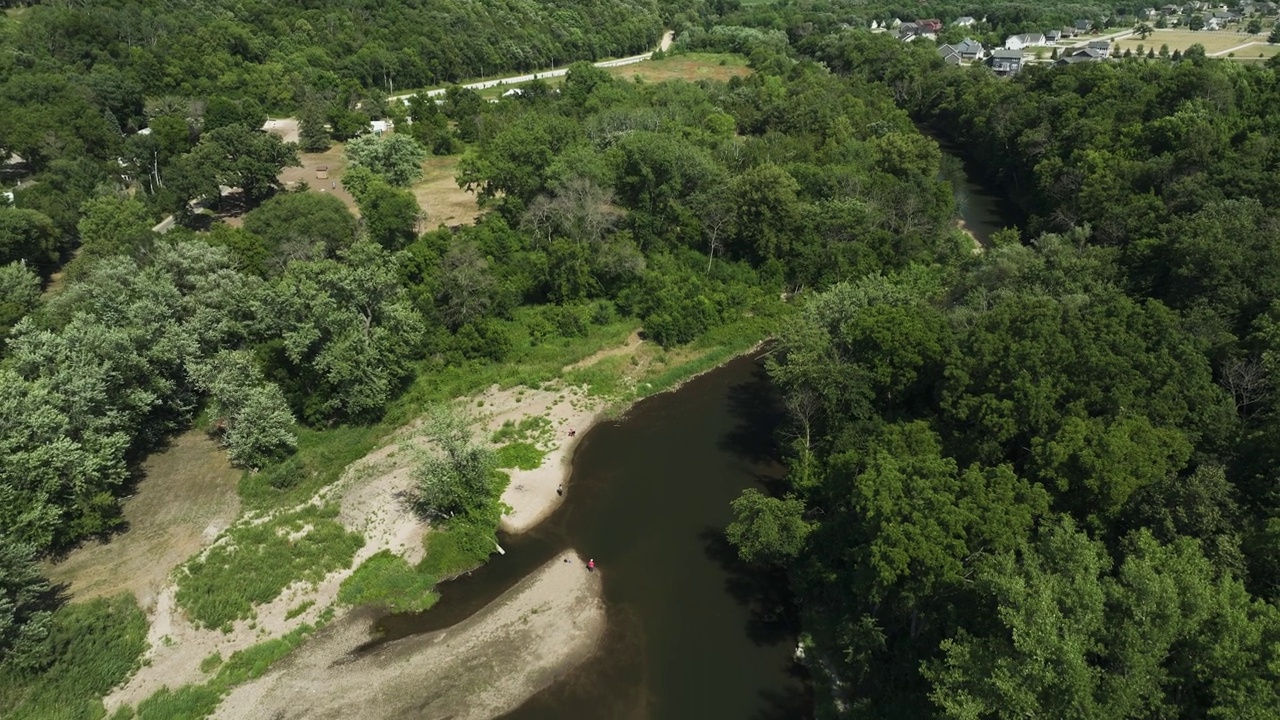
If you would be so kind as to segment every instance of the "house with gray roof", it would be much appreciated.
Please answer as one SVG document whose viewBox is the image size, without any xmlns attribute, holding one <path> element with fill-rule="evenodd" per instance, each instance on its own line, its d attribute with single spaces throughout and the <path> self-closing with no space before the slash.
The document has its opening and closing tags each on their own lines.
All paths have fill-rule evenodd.
<svg viewBox="0 0 1280 720">
<path fill-rule="evenodd" d="M 986 62 L 997 75 L 1008 76 L 1016 74 L 1021 70 L 1023 62 L 1023 54 L 1020 50 L 998 49 L 993 51 Z"/>
</svg>

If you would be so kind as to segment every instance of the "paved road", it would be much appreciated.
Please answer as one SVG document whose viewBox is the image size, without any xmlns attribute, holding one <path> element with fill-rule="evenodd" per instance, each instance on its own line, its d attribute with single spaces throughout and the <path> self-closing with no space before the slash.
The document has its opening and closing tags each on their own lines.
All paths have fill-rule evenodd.
<svg viewBox="0 0 1280 720">
<path fill-rule="evenodd" d="M 474 90 L 481 90 L 503 85 L 524 83 L 535 80 L 559 77 L 567 75 L 567 68 L 557 68 L 537 72 L 466 84 L 461 87 Z M 606 68 L 618 67 L 645 61 L 651 58 L 653 51 L 641 54 L 617 59 L 598 62 L 593 65 L 597 67 Z M 663 36 L 658 48 L 665 51 L 670 48 L 674 35 L 673 31 L 666 31 Z M 425 91 L 425 95 L 429 97 L 437 97 L 446 93 L 447 87 Z M 387 99 L 405 101 L 419 92 L 402 95 L 394 96 Z"/>
</svg>

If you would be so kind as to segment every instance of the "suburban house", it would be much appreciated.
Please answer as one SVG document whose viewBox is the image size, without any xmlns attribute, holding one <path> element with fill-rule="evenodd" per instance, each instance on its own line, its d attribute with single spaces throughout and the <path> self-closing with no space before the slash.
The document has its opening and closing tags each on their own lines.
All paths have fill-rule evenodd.
<svg viewBox="0 0 1280 720">
<path fill-rule="evenodd" d="M 1204 18 L 1203 30 L 1210 31 L 1214 31 L 1221 30 L 1226 24 L 1226 22 L 1210 15 Z"/>
<path fill-rule="evenodd" d="M 1045 35 L 1038 33 L 1029 33 L 1031 34 L 1014 35 L 1006 39 L 1004 46 L 1005 50 L 1020 50 L 1027 47 L 1039 47 L 1048 45 Z"/>
<path fill-rule="evenodd" d="M 1022 69 L 1023 55 L 1020 50 L 999 49 L 992 52 L 990 57 L 986 62 L 996 74 L 1004 76 L 1012 75 L 1017 73 Z"/>
<path fill-rule="evenodd" d="M 1067 54 L 1059 58 L 1054 64 L 1058 66 L 1072 65 L 1084 62 L 1100 62 L 1106 58 L 1106 55 L 1094 48 L 1090 47 L 1089 48 L 1077 49 L 1071 51 Z"/>
<path fill-rule="evenodd" d="M 1111 46 L 1110 41 L 1106 40 L 1092 40 L 1087 44 L 1086 49 L 1097 51 L 1104 58 L 1108 57 L 1110 52 Z"/>
<path fill-rule="evenodd" d="M 976 20 L 970 16 L 963 16 L 953 21 L 952 25 L 956 27 L 970 27 L 976 24 Z"/>
<path fill-rule="evenodd" d="M 926 19 L 922 20 L 917 20 L 916 24 L 919 29 L 921 34 L 935 34 L 941 31 L 943 25 L 941 21 L 937 19 Z"/>
<path fill-rule="evenodd" d="M 1077 19 L 1075 22 L 1075 29 L 1078 34 L 1085 34 L 1091 32 L 1093 29 L 1093 21 L 1088 19 Z"/>
<path fill-rule="evenodd" d="M 948 64 L 957 65 L 963 62 L 971 62 L 983 60 L 986 55 L 985 49 L 979 42 L 967 37 L 964 41 L 955 44 L 943 45 L 938 48 L 938 53 Z"/>
<path fill-rule="evenodd" d="M 898 25 L 896 29 L 899 38 L 905 40 L 912 36 L 918 35 L 920 31 L 918 25 L 913 22 L 903 22 Z"/>
<path fill-rule="evenodd" d="M 1160 12 L 1153 8 L 1147 8 L 1142 10 L 1138 13 L 1138 17 L 1143 20 L 1148 22 L 1155 21 L 1160 16 Z"/>
<path fill-rule="evenodd" d="M 1058 42 L 1062 39 L 1062 32 L 1059 30 L 1049 30 L 1044 33 L 1047 42 L 1051 44 Z"/>
</svg>

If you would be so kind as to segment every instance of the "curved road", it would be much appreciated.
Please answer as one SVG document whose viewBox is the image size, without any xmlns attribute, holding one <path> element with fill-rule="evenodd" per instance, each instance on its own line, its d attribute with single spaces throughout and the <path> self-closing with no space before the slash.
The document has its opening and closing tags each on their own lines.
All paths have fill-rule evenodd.
<svg viewBox="0 0 1280 720">
<path fill-rule="evenodd" d="M 481 90 L 508 84 L 518 84 L 535 80 L 565 76 L 568 68 L 558 68 L 533 73 L 471 83 L 461 86 L 466 89 Z M 651 58 L 653 51 L 642 54 L 594 63 L 595 67 L 606 68 L 618 67 L 641 62 Z M 424 94 L 429 97 L 437 97 L 446 93 L 447 88 L 440 88 L 418 93 L 412 93 L 389 97 L 388 100 L 398 100 L 405 101 L 416 94 Z M 657 49 L 665 51 L 671 47 L 674 35 L 673 31 L 668 30 L 664 34 Z"/>
</svg>

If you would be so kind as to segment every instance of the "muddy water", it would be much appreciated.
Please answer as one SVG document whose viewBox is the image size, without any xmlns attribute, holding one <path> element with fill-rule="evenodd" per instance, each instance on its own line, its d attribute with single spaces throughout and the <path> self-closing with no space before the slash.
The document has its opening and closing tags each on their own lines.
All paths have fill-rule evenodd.
<svg viewBox="0 0 1280 720">
<path fill-rule="evenodd" d="M 803 671 L 791 661 L 797 625 L 782 578 L 759 575 L 739 565 L 722 535 L 731 517 L 729 503 L 747 487 L 767 487 L 781 476 L 771 436 L 781 415 L 758 360 L 743 357 L 686 384 L 681 389 L 640 402 L 621 421 L 599 425 L 580 440 L 564 505 L 530 534 L 502 539 L 506 553 L 471 575 L 442 586 L 443 600 L 426 614 L 388 617 L 381 623 L 389 638 L 446 627 L 474 612 L 567 545 L 596 560 L 601 575 L 610 627 L 598 655 L 506 717 L 521 720 L 606 718 L 732 720 L 809 718 L 811 704 Z"/>
</svg>

